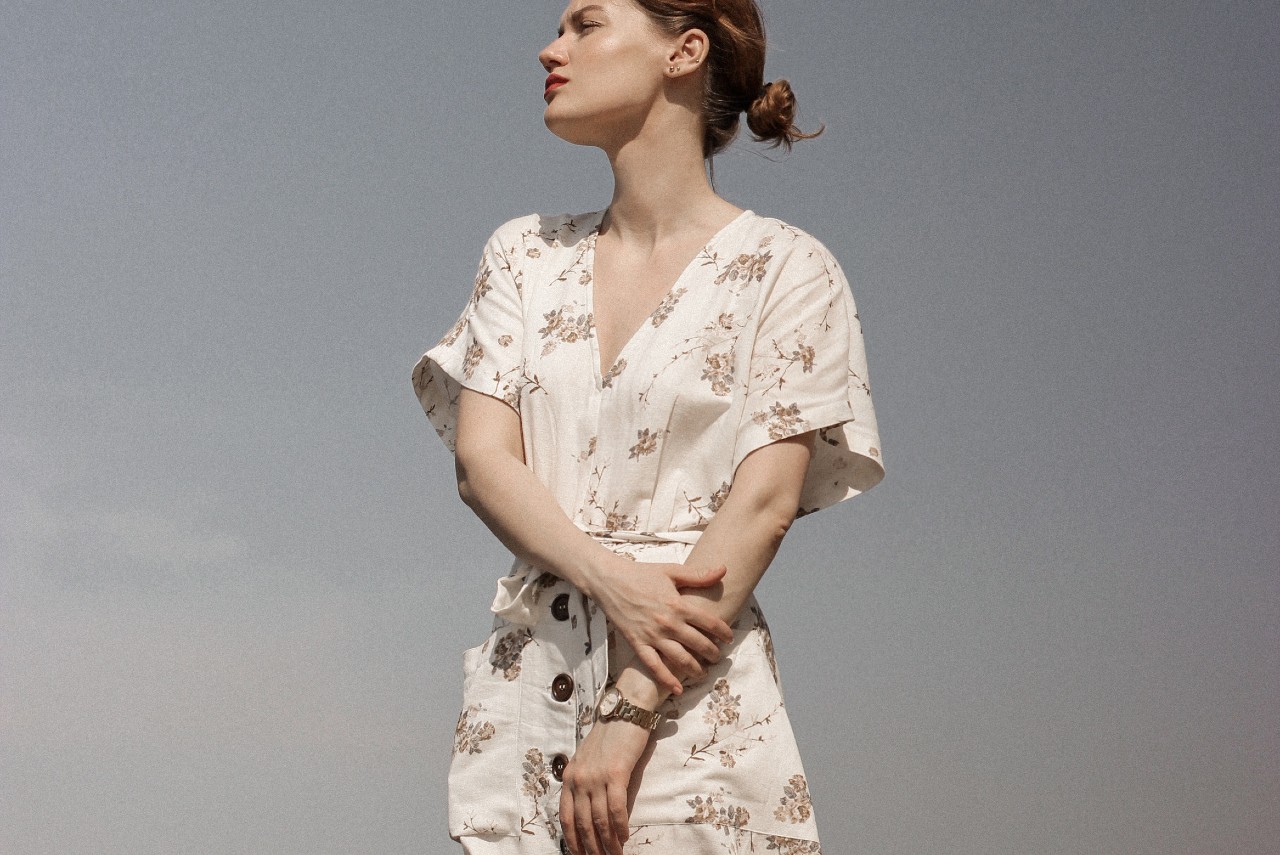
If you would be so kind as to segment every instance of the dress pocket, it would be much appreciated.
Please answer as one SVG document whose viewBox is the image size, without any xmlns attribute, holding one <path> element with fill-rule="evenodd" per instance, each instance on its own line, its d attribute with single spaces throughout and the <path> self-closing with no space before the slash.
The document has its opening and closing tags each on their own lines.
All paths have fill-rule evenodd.
<svg viewBox="0 0 1280 855">
<path fill-rule="evenodd" d="M 492 644 L 492 636 L 481 644 L 464 651 L 462 655 L 463 692 L 465 697 L 468 686 L 476 672 L 485 660 L 486 653 Z"/>
<path fill-rule="evenodd" d="M 506 625 L 494 631 L 483 644 L 466 650 L 462 656 L 463 682 L 463 707 L 457 725 L 453 755 L 449 771 L 449 830 L 454 837 L 481 834 L 515 835 L 519 833 L 520 807 L 518 801 L 520 766 L 517 757 L 520 693 L 517 650 L 523 646 L 521 637 L 511 637 L 515 629 Z"/>
</svg>

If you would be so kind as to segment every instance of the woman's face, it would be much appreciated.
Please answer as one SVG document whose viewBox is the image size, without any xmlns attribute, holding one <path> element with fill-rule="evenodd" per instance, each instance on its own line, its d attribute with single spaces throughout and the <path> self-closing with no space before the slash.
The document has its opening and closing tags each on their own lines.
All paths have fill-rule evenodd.
<svg viewBox="0 0 1280 855">
<path fill-rule="evenodd" d="M 607 145 L 639 130 L 662 89 L 672 43 L 642 8 L 628 0 L 571 0 L 560 22 L 560 35 L 539 54 L 539 60 L 547 72 L 545 123 L 553 133 L 570 142 L 589 145 Z"/>
</svg>

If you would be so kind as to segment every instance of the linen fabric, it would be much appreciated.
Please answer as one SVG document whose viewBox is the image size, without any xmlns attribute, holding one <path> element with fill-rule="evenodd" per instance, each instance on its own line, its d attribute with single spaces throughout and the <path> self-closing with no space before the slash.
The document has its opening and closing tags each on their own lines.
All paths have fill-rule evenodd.
<svg viewBox="0 0 1280 855">
<path fill-rule="evenodd" d="M 818 431 L 798 510 L 807 515 L 872 488 L 883 475 L 859 319 L 846 279 L 832 255 L 814 237 L 786 223 L 745 211 L 717 233 L 688 265 L 611 365 L 601 366 L 595 333 L 592 283 L 595 245 L 603 213 L 521 217 L 498 228 L 484 250 L 471 298 L 454 327 L 417 363 L 412 380 L 421 404 L 441 438 L 453 449 L 458 397 L 462 386 L 498 398 L 519 412 L 526 463 L 574 523 L 606 547 L 638 561 L 682 562 L 728 496 L 738 464 L 752 451 L 788 436 Z M 557 773 L 590 728 L 596 696 L 631 653 L 613 633 L 596 605 L 562 579 L 518 561 L 498 586 L 493 629 L 486 642 L 464 653 L 463 709 L 458 722 L 450 775 L 450 832 L 470 853 L 558 853 L 563 842 L 557 814 L 560 786 Z M 732 624 L 736 638 L 705 677 L 662 706 L 668 721 L 659 727 L 642 762 L 626 852 L 820 852 L 808 787 L 786 713 L 767 623 L 754 597 Z"/>
</svg>

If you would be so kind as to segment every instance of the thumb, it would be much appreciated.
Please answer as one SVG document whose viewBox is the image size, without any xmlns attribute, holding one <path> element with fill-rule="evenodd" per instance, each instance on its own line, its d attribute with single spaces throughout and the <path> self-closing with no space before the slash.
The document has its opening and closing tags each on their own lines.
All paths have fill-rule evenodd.
<svg viewBox="0 0 1280 855">
<path fill-rule="evenodd" d="M 711 569 L 704 569 L 692 567 L 685 565 L 674 565 L 668 577 L 679 587 L 703 588 L 711 587 L 719 583 L 727 573 L 727 568 L 721 565 Z"/>
</svg>

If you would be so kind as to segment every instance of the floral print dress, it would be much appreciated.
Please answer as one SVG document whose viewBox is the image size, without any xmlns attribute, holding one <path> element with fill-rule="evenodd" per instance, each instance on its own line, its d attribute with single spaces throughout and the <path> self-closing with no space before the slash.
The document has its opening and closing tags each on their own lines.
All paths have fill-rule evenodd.
<svg viewBox="0 0 1280 855">
<path fill-rule="evenodd" d="M 610 549 L 639 561 L 682 562 L 730 492 L 736 467 L 751 451 L 790 435 L 818 431 L 798 513 L 808 514 L 867 490 L 883 476 L 858 315 L 846 281 L 834 258 L 816 239 L 795 227 L 745 211 L 711 238 L 610 366 L 600 365 L 594 322 L 592 281 L 595 245 L 602 214 L 523 217 L 499 227 L 485 248 L 471 298 L 457 323 L 414 369 L 414 389 L 437 432 L 452 450 L 458 397 L 463 386 L 503 400 L 520 414 L 526 462 L 576 525 Z M 629 653 L 593 602 L 556 576 L 518 561 L 498 585 L 492 634 L 463 656 L 464 684 L 449 781 L 449 831 L 470 854 L 507 855 L 566 852 L 557 814 L 563 767 L 590 728 L 596 696 Z M 706 677 L 663 705 L 665 716 L 642 762 L 626 853 L 820 853 L 810 796 L 784 703 L 767 622 L 754 597 L 732 624 L 736 638 Z"/>
</svg>

